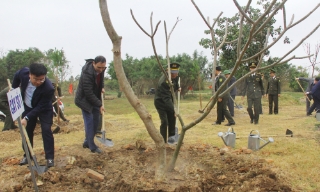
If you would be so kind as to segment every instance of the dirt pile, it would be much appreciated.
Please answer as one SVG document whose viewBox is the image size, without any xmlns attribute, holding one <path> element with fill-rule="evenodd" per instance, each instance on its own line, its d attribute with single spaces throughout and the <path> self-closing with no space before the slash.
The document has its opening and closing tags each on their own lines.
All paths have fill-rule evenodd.
<svg viewBox="0 0 320 192">
<path fill-rule="evenodd" d="M 183 145 L 182 149 L 174 170 L 168 173 L 166 179 L 160 182 L 155 182 L 154 178 L 157 161 L 157 151 L 149 145 L 146 150 L 141 150 L 127 146 L 104 149 L 104 153 L 99 155 L 91 153 L 80 146 L 74 146 L 62 147 L 56 150 L 55 167 L 51 168 L 43 174 L 37 176 L 38 183 L 40 191 L 139 191 L 143 192 L 160 191 L 191 191 L 195 192 L 206 191 L 293 191 L 285 183 L 272 169 L 272 161 L 267 159 L 258 159 L 249 149 L 241 149 L 235 150 L 227 148 L 221 149 L 217 147 L 201 144 L 194 146 Z M 12 157 L 1 160 L 1 173 L 0 180 L 2 191 L 32 191 L 33 188 L 29 170 L 26 166 L 19 166 L 19 157 Z M 88 176 L 88 169 L 104 176 L 102 182 L 95 178 Z M 170 159 L 173 152 L 173 147 L 167 147 L 167 158 Z M 46 160 L 42 159 L 39 164 L 44 164 Z"/>
</svg>

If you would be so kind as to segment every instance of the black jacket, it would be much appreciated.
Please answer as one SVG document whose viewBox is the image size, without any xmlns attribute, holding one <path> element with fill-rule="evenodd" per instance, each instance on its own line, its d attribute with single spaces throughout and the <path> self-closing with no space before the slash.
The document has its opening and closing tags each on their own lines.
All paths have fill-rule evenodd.
<svg viewBox="0 0 320 192">
<path fill-rule="evenodd" d="M 164 108 L 167 110 L 174 112 L 174 105 L 172 95 L 170 89 L 169 82 L 167 82 L 165 75 L 162 75 L 159 80 L 154 99 L 157 104 L 156 108 Z M 177 91 L 179 88 L 178 83 L 178 79 L 179 77 L 174 78 L 176 79 L 172 79 L 172 80 L 174 91 Z"/>
<path fill-rule="evenodd" d="M 96 80 L 97 74 L 95 70 L 94 69 L 92 62 L 85 62 L 87 63 L 83 66 L 75 98 L 75 104 L 81 109 L 91 113 L 93 108 L 93 106 L 100 107 L 102 106 L 101 97 L 101 93 L 102 89 L 104 86 L 104 71 L 101 73 L 100 84 L 98 85 Z"/>
<path fill-rule="evenodd" d="M 52 99 L 54 93 L 54 89 L 52 85 L 52 82 L 47 78 L 46 78 L 44 83 L 40 85 L 40 86 L 36 88 L 33 94 L 31 103 L 32 107 L 32 110 L 27 114 L 24 115 L 29 117 L 27 118 L 32 118 L 37 117 L 42 113 L 53 113 L 52 103 L 51 99 Z M 24 100 L 26 88 L 27 88 L 30 79 L 29 76 L 29 68 L 25 67 L 15 73 L 12 85 L 12 88 L 15 88 L 20 87 L 21 91 L 21 95 L 23 99 Z M 51 120 L 52 122 L 52 117 Z"/>
</svg>

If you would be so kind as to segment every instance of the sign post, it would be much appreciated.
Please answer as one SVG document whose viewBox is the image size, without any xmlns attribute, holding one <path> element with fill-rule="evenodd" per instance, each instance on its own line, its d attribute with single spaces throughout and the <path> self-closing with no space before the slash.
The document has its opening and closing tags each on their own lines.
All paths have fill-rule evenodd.
<svg viewBox="0 0 320 192">
<path fill-rule="evenodd" d="M 12 88 L 9 80 L 8 79 L 9 89 L 10 90 L 7 94 L 8 101 L 11 114 L 13 120 L 17 120 L 18 122 L 20 132 L 22 140 L 23 146 L 28 162 L 28 167 L 31 173 L 32 179 L 34 186 L 35 191 L 38 192 L 38 189 L 35 177 L 35 175 L 32 168 L 31 160 L 30 156 L 30 152 L 27 145 L 26 139 L 28 139 L 24 134 L 25 131 L 21 123 L 21 115 L 24 111 L 24 107 L 20 89 L 19 87 L 15 89 L 11 90 Z"/>
</svg>

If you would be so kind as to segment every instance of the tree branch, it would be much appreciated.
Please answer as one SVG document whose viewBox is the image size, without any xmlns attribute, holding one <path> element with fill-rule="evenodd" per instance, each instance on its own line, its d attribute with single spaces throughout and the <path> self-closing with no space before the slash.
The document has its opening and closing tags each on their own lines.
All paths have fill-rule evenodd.
<svg viewBox="0 0 320 192">
<path fill-rule="evenodd" d="M 140 25 L 135 18 L 133 12 L 131 8 L 130 10 L 131 14 L 134 21 L 138 26 L 147 36 L 151 37 L 151 35 L 146 32 Z M 161 22 L 160 20 L 159 22 Z"/>
<path fill-rule="evenodd" d="M 233 0 L 234 3 L 238 9 L 242 16 L 243 15 L 249 23 L 253 24 L 255 22 L 246 14 L 247 13 L 243 11 L 241 7 L 238 3 L 237 0 Z"/>
</svg>

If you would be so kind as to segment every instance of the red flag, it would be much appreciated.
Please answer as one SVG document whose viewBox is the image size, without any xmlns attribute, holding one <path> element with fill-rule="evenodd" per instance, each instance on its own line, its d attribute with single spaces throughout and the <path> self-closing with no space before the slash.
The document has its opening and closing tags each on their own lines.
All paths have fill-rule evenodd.
<svg viewBox="0 0 320 192">
<path fill-rule="evenodd" d="M 73 84 L 70 84 L 69 87 L 69 94 L 73 94 Z"/>
</svg>

